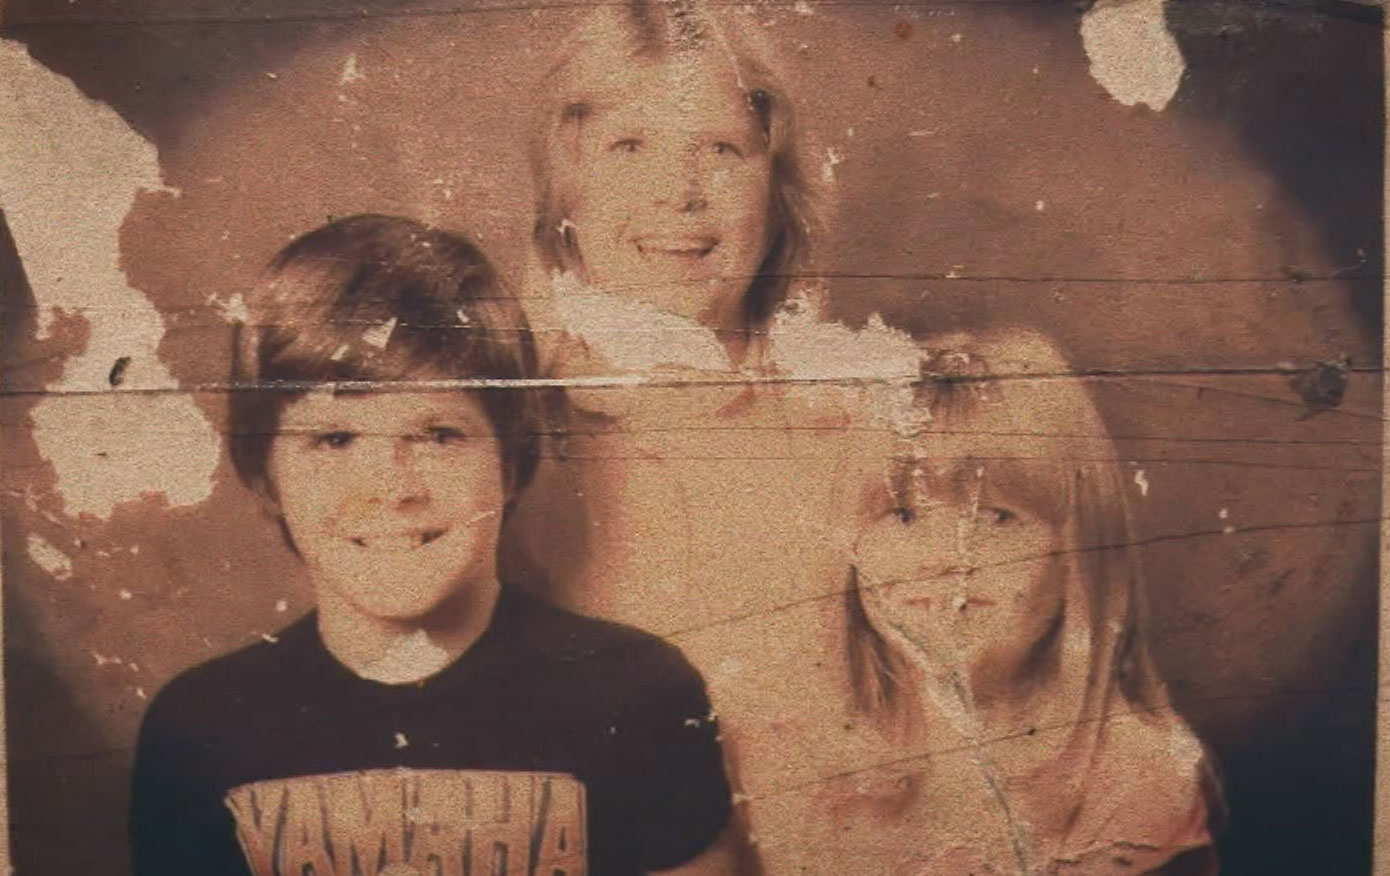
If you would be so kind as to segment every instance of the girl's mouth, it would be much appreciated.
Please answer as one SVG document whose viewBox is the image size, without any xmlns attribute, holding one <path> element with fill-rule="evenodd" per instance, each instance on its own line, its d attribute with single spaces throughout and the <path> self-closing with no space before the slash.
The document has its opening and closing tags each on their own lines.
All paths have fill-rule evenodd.
<svg viewBox="0 0 1390 876">
<path fill-rule="evenodd" d="M 639 238 L 634 242 L 638 250 L 643 255 L 671 256 L 695 259 L 702 258 L 710 253 L 718 243 L 715 238 L 704 236 L 651 236 Z"/>
</svg>

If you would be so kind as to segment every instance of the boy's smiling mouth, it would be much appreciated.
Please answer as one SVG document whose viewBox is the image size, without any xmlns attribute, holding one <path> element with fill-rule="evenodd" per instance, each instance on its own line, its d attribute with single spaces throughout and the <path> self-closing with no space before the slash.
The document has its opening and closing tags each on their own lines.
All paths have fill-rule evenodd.
<svg viewBox="0 0 1390 876">
<path fill-rule="evenodd" d="M 353 536 L 347 539 L 358 547 L 378 550 L 399 551 L 412 550 L 427 545 L 437 540 L 447 532 L 447 528 L 432 528 L 400 532 Z"/>
</svg>

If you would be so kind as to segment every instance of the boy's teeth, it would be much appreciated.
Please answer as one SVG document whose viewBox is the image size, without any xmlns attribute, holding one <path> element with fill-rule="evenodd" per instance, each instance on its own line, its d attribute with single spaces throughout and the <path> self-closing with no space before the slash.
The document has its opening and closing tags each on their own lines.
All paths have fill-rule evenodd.
<svg viewBox="0 0 1390 876">
<path fill-rule="evenodd" d="M 382 550 L 408 550 L 423 546 L 437 539 L 443 534 L 443 530 L 428 530 L 414 533 L 357 537 L 350 538 L 351 542 L 360 547 Z"/>
</svg>

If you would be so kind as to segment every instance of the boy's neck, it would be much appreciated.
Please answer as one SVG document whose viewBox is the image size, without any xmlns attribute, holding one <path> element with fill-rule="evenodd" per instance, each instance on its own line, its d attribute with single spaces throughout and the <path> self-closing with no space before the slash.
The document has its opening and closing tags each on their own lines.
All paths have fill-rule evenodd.
<svg viewBox="0 0 1390 876">
<path fill-rule="evenodd" d="M 326 588 L 319 593 L 317 622 L 321 640 L 332 656 L 355 674 L 366 679 L 391 684 L 405 684 L 424 680 L 449 666 L 474 645 L 490 625 L 501 587 L 495 575 L 462 587 L 427 616 L 406 620 L 391 620 L 369 615 Z"/>
</svg>

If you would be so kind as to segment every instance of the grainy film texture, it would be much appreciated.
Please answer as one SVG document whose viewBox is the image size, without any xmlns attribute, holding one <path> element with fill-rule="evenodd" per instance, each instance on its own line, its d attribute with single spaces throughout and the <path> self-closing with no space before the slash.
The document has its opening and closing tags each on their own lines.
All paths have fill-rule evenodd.
<svg viewBox="0 0 1390 876">
<path fill-rule="evenodd" d="M 1075 3 L 624 0 L 598 2 L 7 0 L 0 23 L 0 457 L 3 480 L 4 681 L 11 858 L 18 874 L 381 874 L 1199 874 L 1366 873 L 1371 859 L 1381 485 L 1383 60 L 1382 10 L 1366 2 L 1114 0 Z"/>
</svg>

